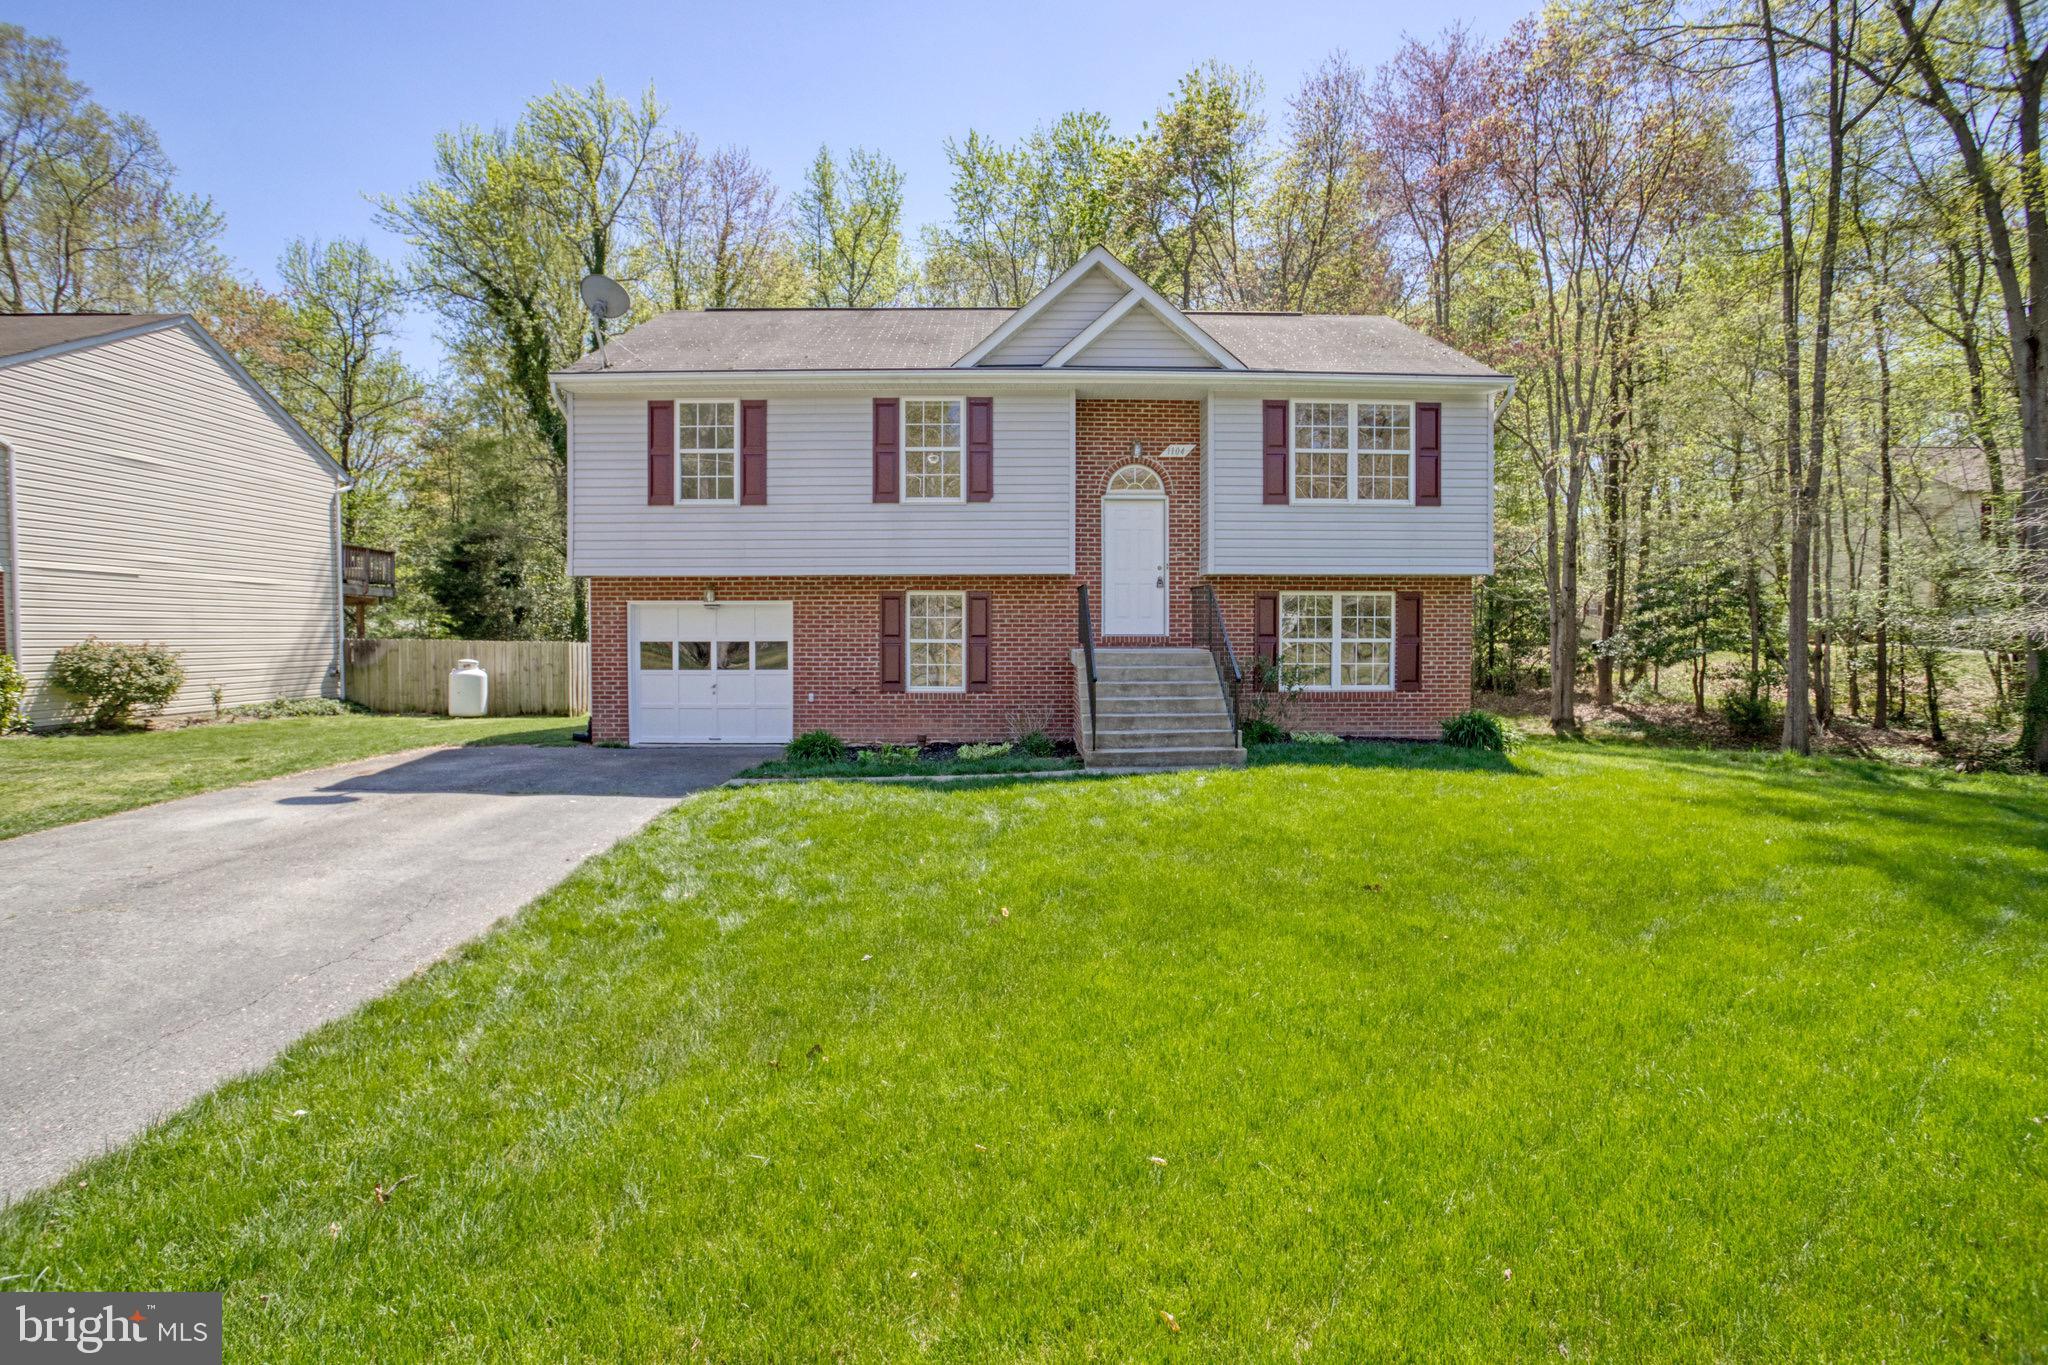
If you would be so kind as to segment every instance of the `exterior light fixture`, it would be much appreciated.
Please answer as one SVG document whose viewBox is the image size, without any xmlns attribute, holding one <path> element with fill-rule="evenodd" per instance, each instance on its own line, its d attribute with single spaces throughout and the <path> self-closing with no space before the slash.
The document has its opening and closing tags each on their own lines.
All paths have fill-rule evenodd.
<svg viewBox="0 0 2048 1365">
<path fill-rule="evenodd" d="M 716 595 L 714 587 L 707 586 L 704 590 L 702 598 L 703 603 L 709 607 L 715 607 L 717 603 Z"/>
<path fill-rule="evenodd" d="M 1141 441 L 1133 442 L 1132 453 L 1132 459 L 1137 460 L 1142 460 L 1144 456 L 1144 449 Z"/>
</svg>

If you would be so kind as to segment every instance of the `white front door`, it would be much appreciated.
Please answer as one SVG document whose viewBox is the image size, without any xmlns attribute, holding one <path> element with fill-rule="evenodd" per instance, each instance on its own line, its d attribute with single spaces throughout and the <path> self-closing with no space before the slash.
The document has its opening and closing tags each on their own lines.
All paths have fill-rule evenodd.
<svg viewBox="0 0 2048 1365">
<path fill-rule="evenodd" d="M 629 607 L 630 728 L 634 744 L 707 742 L 786 743 L 793 733 L 793 604 L 736 602 L 711 605 L 695 603 L 639 603 Z"/>
<path fill-rule="evenodd" d="M 1168 630 L 1166 566 L 1167 532 L 1167 502 L 1160 498 L 1110 498 L 1103 501 L 1103 634 L 1110 636 L 1164 636 Z"/>
</svg>

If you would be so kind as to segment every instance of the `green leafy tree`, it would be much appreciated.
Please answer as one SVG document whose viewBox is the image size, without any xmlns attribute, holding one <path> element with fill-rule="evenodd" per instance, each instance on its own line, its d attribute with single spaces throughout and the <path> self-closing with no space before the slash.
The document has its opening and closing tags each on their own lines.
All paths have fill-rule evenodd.
<svg viewBox="0 0 2048 1365">
<path fill-rule="evenodd" d="M 885 155 L 855 147 L 841 166 L 822 145 L 808 170 L 796 205 L 798 257 L 807 277 L 808 301 L 816 306 L 875 307 L 897 299 L 909 278 L 903 235 L 903 173 Z"/>
<path fill-rule="evenodd" d="M 1120 193 L 1116 234 L 1134 269 L 1181 308 L 1243 306 L 1258 295 L 1254 224 L 1267 154 L 1263 146 L 1264 120 L 1258 109 L 1264 88 L 1253 74 L 1214 63 L 1185 74 L 1172 99 L 1135 138 L 1115 149 L 1110 174 Z"/>
<path fill-rule="evenodd" d="M 133 115 L 110 112 L 91 100 L 89 90 L 70 76 L 64 46 L 52 39 L 30 36 L 18 25 L 0 24 L 0 309 L 7 311 L 151 311 L 183 305 L 192 281 L 222 274 L 226 268 L 217 246 L 223 223 L 210 199 L 177 191 L 174 168 L 149 124 Z"/>
<path fill-rule="evenodd" d="M 335 458 L 355 486 L 343 498 L 344 537 L 352 541 L 388 520 L 379 515 L 395 493 L 395 476 L 411 452 L 409 411 L 424 398 L 424 383 L 405 366 L 393 347 L 404 309 L 404 294 L 398 275 L 360 241 L 310 242 L 300 238 L 289 245 L 278 264 L 289 321 L 277 343 L 275 361 L 260 371 L 290 412 Z"/>
</svg>

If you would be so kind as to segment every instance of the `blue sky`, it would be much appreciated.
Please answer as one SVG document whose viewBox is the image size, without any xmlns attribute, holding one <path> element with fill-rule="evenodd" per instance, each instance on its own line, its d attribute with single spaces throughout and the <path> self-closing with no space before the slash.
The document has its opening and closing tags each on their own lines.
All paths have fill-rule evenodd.
<svg viewBox="0 0 2048 1365">
<path fill-rule="evenodd" d="M 363 236 L 391 256 L 401 247 L 376 229 L 367 195 L 401 192 L 427 173 L 434 133 L 457 125 L 510 123 L 526 100 L 555 82 L 582 84 L 598 76 L 627 91 L 653 83 L 675 122 L 708 145 L 745 144 L 789 189 L 820 143 L 879 147 L 905 168 L 910 221 L 935 221 L 947 212 L 943 141 L 975 127 L 1008 141 L 1068 108 L 1098 108 L 1125 131 L 1137 128 L 1190 66 L 1212 58 L 1253 67 L 1267 80 L 1269 113 L 1276 116 L 1303 72 L 1338 47 L 1369 66 L 1390 54 L 1404 28 L 1426 37 L 1456 18 L 1493 37 L 1534 6 L 1514 0 L 1472 0 L 1454 9 L 1372 6 L 1323 0 L 1185 0 L 1164 4 L 793 4 L 770 0 L 738 5 L 370 0 L 347 4 L 266 3 L 197 5 L 127 0 L 17 0 L 8 18 L 69 47 L 72 69 L 107 107 L 139 114 L 155 125 L 188 190 L 211 194 L 227 218 L 226 248 L 244 271 L 273 283 L 275 257 L 292 236 Z M 404 341 L 414 363 L 438 363 L 431 319 L 417 318 Z"/>
</svg>

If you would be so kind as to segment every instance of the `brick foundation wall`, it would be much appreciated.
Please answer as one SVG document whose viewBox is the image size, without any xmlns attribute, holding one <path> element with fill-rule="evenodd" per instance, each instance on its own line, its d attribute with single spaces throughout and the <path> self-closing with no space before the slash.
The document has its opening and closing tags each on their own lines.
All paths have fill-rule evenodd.
<svg viewBox="0 0 2048 1365">
<path fill-rule="evenodd" d="M 1014 720 L 1066 741 L 1074 732 L 1072 647 L 1076 608 L 1073 581 L 1064 576 L 812 577 L 676 577 L 594 578 L 590 580 L 592 735 L 597 742 L 628 742 L 629 721 L 627 605 L 645 601 L 699 601 L 708 586 L 726 601 L 788 601 L 794 604 L 793 676 L 795 733 L 821 728 L 857 742 L 982 741 L 1009 739 Z M 990 593 L 991 688 L 973 693 L 882 692 L 879 682 L 879 598 L 882 593 L 920 590 Z"/>
<path fill-rule="evenodd" d="M 1091 607 L 1097 623 L 1097 644 L 1192 644 L 1191 588 L 1199 581 L 1201 401 L 1080 399 L 1076 403 L 1076 572 L 1089 588 Z M 1116 471 L 1136 462 L 1161 475 L 1168 499 L 1168 635 L 1164 637 L 1109 637 L 1099 634 L 1104 598 L 1102 587 L 1102 501 L 1107 482 Z M 1194 443 L 1196 454 L 1171 460 L 1157 458 L 1160 451 L 1174 443 Z M 1131 459 L 1132 444 L 1141 442 L 1147 455 L 1142 460 Z"/>
<path fill-rule="evenodd" d="M 1388 591 L 1422 593 L 1422 690 L 1407 692 L 1299 692 L 1287 723 L 1292 729 L 1330 732 L 1343 735 L 1434 740 L 1440 738 L 1440 721 L 1471 707 L 1472 579 L 1459 577 L 1368 577 L 1220 576 L 1207 580 L 1215 587 L 1231 641 L 1245 670 L 1250 671 L 1256 640 L 1254 629 L 1255 599 L 1261 593 L 1299 591 Z"/>
</svg>

